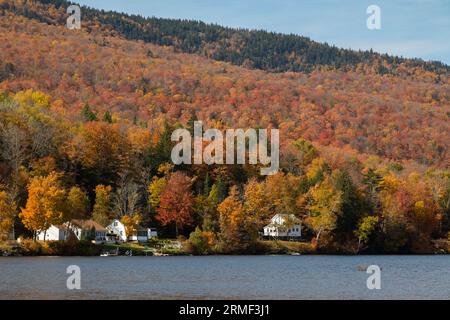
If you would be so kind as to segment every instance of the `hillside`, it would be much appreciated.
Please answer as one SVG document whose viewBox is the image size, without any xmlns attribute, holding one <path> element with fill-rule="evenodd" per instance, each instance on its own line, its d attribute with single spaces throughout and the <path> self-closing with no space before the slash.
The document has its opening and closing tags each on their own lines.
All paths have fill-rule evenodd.
<svg viewBox="0 0 450 320">
<path fill-rule="evenodd" d="M 276 72 L 292 71 L 297 72 L 310 72 L 318 68 L 337 69 L 346 71 L 353 70 L 359 65 L 371 65 L 380 74 L 398 74 L 400 70 L 404 71 L 403 67 L 412 68 L 420 68 L 424 70 L 449 75 L 450 67 L 439 62 L 425 62 L 419 59 L 407 59 L 375 53 L 371 51 L 355 51 L 343 49 L 313 41 L 308 38 L 291 34 L 287 35 L 267 31 L 228 28 L 196 21 L 152 18 L 94 9 L 84 6 L 82 10 L 83 14 L 83 21 L 106 28 L 111 29 L 130 40 L 142 40 L 149 43 L 172 46 L 179 52 L 199 54 L 220 61 L 230 62 L 236 65 Z M 66 18 L 64 14 L 71 2 L 63 0 L 38 0 L 24 7 L 20 3 L 13 6 L 4 3 L 4 8 L 8 7 L 17 13 L 43 22 L 62 25 Z M 51 5 L 60 12 L 53 16 L 49 16 L 45 5 Z"/>
<path fill-rule="evenodd" d="M 191 231 L 198 225 L 214 235 L 204 235 L 228 240 L 235 245 L 255 234 L 253 229 L 243 231 L 235 226 L 261 226 L 273 214 L 291 212 L 306 218 L 310 240 L 322 236 L 326 249 L 339 251 L 341 246 L 353 248 L 357 241 L 355 231 L 367 217 L 380 219 L 372 250 L 391 252 L 429 250 L 430 241 L 447 235 L 450 203 L 449 154 L 450 112 L 450 78 L 444 65 L 347 51 L 313 43 L 303 38 L 229 29 L 188 22 L 152 19 L 141 23 L 162 24 L 165 30 L 127 33 L 128 27 L 111 18 L 125 19 L 133 24 L 141 18 L 90 10 L 83 30 L 71 31 L 65 28 L 65 2 L 53 1 L 57 6 L 46 6 L 47 1 L 19 1 L 1 0 L 0 5 L 0 125 L 2 149 L 0 165 L 1 181 L 20 209 L 29 205 L 30 183 L 46 176 L 54 182 L 59 179 L 66 190 L 78 186 L 87 194 L 90 215 L 101 192 L 106 193 L 105 185 L 111 185 L 115 199 L 133 194 L 135 212 L 128 207 L 124 209 L 130 216 L 139 212 L 147 220 L 158 221 L 169 234 L 172 227 L 160 216 L 171 214 L 161 209 L 160 201 L 186 196 L 186 205 L 193 217 L 186 229 Z M 180 168 L 167 167 L 170 131 L 177 126 L 189 127 L 194 118 L 202 119 L 211 128 L 277 128 L 281 129 L 282 173 L 262 181 L 254 167 L 240 166 Z M 249 47 L 256 47 L 252 41 L 262 44 L 261 53 L 248 51 L 236 60 L 213 56 L 222 50 L 214 46 L 210 55 L 202 51 L 215 41 L 201 41 L 202 45 L 192 47 L 174 39 L 189 39 L 180 29 L 204 37 L 203 29 L 195 30 L 194 25 L 211 30 L 220 30 L 217 42 L 241 32 L 253 40 L 244 41 Z M 285 61 L 277 54 L 271 57 L 259 55 L 280 40 L 266 41 L 270 36 L 310 48 L 318 46 L 317 55 L 324 58 L 295 65 Z M 165 190 L 179 194 L 153 198 L 152 192 L 170 184 Z M 244 57 L 253 61 L 269 59 L 249 68 L 237 66 Z M 226 217 L 231 212 L 239 217 L 231 223 Z M 52 175 L 53 170 L 63 173 L 63 178 Z M 246 234 L 238 241 L 234 232 Z M 239 207 L 236 212 L 227 210 L 231 206 Z M 306 72 L 267 72 L 287 70 Z M 260 200 L 261 192 L 270 195 Z M 173 170 L 190 177 L 175 175 Z M 165 34 L 171 29 L 175 30 L 171 36 Z M 244 216 L 254 218 L 251 224 Z"/>
<path fill-rule="evenodd" d="M 194 56 L 174 53 L 171 47 L 160 47 L 122 40 L 105 35 L 101 28 L 92 28 L 90 32 L 72 33 L 60 26 L 41 24 L 13 15 L 2 21 L 2 38 L 0 58 L 4 65 L 2 74 L 10 79 L 1 84 L 1 88 L 16 91 L 32 87 L 49 92 L 54 99 L 60 99 L 71 106 L 71 111 L 87 103 L 100 113 L 110 111 L 132 119 L 135 115 L 143 122 L 160 117 L 175 121 L 184 119 L 195 110 L 200 118 L 206 121 L 222 120 L 225 126 L 279 127 L 286 138 L 295 140 L 301 137 L 321 145 L 352 149 L 361 153 L 372 154 L 394 160 L 413 160 L 426 165 L 448 166 L 450 159 L 448 148 L 450 86 L 448 77 L 440 78 L 443 83 L 436 81 L 437 74 L 419 69 L 399 69 L 414 75 L 408 76 L 378 75 L 375 66 L 360 66 L 354 71 L 316 71 L 309 74 L 296 73 L 272 74 L 242 69 Z"/>
</svg>

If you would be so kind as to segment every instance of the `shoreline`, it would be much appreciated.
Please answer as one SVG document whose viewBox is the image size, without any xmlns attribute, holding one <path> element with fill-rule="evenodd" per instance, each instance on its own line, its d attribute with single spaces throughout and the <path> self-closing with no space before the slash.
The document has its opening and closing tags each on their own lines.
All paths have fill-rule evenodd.
<svg viewBox="0 0 450 320">
<path fill-rule="evenodd" d="M 157 255 L 153 254 L 139 254 L 127 255 L 123 254 L 107 256 L 97 255 L 75 255 L 57 254 L 53 255 L 47 254 L 36 254 L 32 255 L 16 254 L 4 255 L 0 253 L 0 258 L 18 258 L 41 257 L 52 257 L 57 258 L 61 257 L 66 258 L 70 257 L 77 258 L 93 258 L 100 257 L 107 258 L 126 257 L 130 258 L 135 257 L 232 257 L 240 257 L 277 256 L 290 256 L 294 257 L 305 256 L 320 256 L 353 257 L 388 256 L 446 256 L 450 255 L 450 252 L 442 253 L 437 252 L 421 253 L 386 253 L 380 252 L 378 253 L 345 254 L 335 253 L 305 253 L 301 254 L 283 253 L 274 253 L 258 254 L 246 253 L 238 254 L 234 253 L 226 254 L 210 254 L 202 255 L 186 253 L 170 254 Z"/>
<path fill-rule="evenodd" d="M 397 252 L 373 252 L 363 251 L 359 252 L 327 250 L 326 248 L 322 248 L 318 249 L 308 242 L 293 242 L 277 240 L 268 240 L 260 241 L 253 247 L 244 249 L 237 251 L 222 252 L 218 250 L 214 250 L 202 252 L 191 251 L 187 241 L 181 241 L 170 239 L 163 239 L 143 244 L 142 243 L 130 242 L 122 244 L 94 244 L 88 241 L 68 242 L 57 241 L 51 242 L 43 242 L 26 239 L 19 242 L 11 241 L 7 243 L 0 243 L 0 257 L 95 257 L 134 256 L 148 257 L 155 256 L 268 256 L 374 256 L 378 255 L 391 256 L 403 256 L 446 255 L 450 254 L 450 246 L 438 246 L 434 243 L 430 251 L 415 252 L 411 251 Z"/>
<path fill-rule="evenodd" d="M 418 257 L 445 256 L 449 256 L 450 254 L 445 254 L 375 254 L 349 255 L 327 254 L 307 254 L 299 256 L 295 256 L 284 254 L 251 255 L 247 254 L 239 255 L 205 255 L 201 256 L 189 255 L 171 255 L 162 257 L 154 256 L 144 256 L 140 255 L 132 256 L 115 256 L 111 257 L 91 256 L 70 256 L 56 255 L 50 256 L 46 255 L 34 256 L 0 256 L 0 260 L 8 260 L 8 258 L 14 258 L 20 260 L 23 258 L 84 258 L 82 259 L 89 258 L 105 258 L 105 261 L 109 259 L 118 258 L 153 258 L 186 257 L 204 258 L 209 257 L 275 257 L 286 257 L 290 256 L 295 257 L 349 257 L 412 257 Z"/>
</svg>

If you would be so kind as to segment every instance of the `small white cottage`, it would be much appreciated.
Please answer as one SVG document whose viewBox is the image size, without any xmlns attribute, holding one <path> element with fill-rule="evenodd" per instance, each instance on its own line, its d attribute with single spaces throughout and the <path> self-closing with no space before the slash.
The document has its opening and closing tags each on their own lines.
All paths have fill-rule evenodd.
<svg viewBox="0 0 450 320">
<path fill-rule="evenodd" d="M 69 229 L 64 225 L 51 225 L 49 229 L 38 232 L 37 236 L 37 240 L 42 241 L 63 241 L 67 239 L 69 235 Z"/>
<path fill-rule="evenodd" d="M 107 227 L 109 237 L 114 237 L 119 240 L 123 242 L 130 241 L 147 242 L 149 240 L 158 236 L 156 229 L 152 228 L 148 228 L 140 227 L 139 228 L 136 234 L 127 235 L 125 226 L 120 220 L 116 219 Z"/>
<path fill-rule="evenodd" d="M 114 219 L 111 224 L 107 226 L 108 236 L 108 237 L 115 238 L 120 241 L 125 242 L 127 241 L 127 238 L 126 229 L 123 223 L 121 223 L 119 219 Z"/>
<path fill-rule="evenodd" d="M 264 227 L 264 237 L 285 238 L 301 238 L 301 221 L 296 217 L 292 214 L 276 214 L 271 220 L 270 224 Z"/>
<path fill-rule="evenodd" d="M 156 229 L 152 228 L 148 228 L 140 227 L 136 235 L 130 235 L 128 239 L 131 241 L 146 242 L 151 239 L 157 237 L 157 233 Z"/>
<path fill-rule="evenodd" d="M 90 240 L 96 243 L 106 243 L 106 237 L 107 231 L 105 227 L 96 222 L 92 220 L 72 220 L 70 226 L 71 229 L 75 235 L 79 240 Z"/>
<path fill-rule="evenodd" d="M 60 225 L 52 225 L 46 230 L 39 231 L 37 235 L 37 239 L 41 241 L 63 241 L 68 239 L 70 234 L 72 234 L 76 236 L 78 240 L 90 240 L 95 243 L 102 243 L 106 242 L 106 229 L 102 226 L 96 222 L 92 220 L 73 220 Z"/>
</svg>

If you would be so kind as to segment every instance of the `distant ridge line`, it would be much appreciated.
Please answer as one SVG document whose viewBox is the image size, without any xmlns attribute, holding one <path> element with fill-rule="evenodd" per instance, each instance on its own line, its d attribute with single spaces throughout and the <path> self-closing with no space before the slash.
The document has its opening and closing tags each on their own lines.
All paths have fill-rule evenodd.
<svg viewBox="0 0 450 320">
<path fill-rule="evenodd" d="M 192 20 L 158 18 L 154 17 L 146 18 L 140 15 L 133 15 L 96 9 L 82 5 L 82 19 L 86 21 L 96 21 L 102 25 L 111 28 L 128 40 L 138 40 L 159 45 L 173 46 L 179 52 L 202 55 L 215 60 L 226 62 L 251 69 L 259 69 L 271 72 L 311 72 L 318 68 L 324 68 L 347 71 L 355 69 L 359 65 L 366 65 L 373 66 L 378 74 L 397 74 L 399 66 L 405 66 L 409 68 L 420 68 L 427 71 L 446 75 L 450 74 L 450 66 L 438 61 L 432 61 L 428 62 L 418 58 L 405 58 L 367 51 L 344 49 L 324 43 L 320 43 L 303 36 L 292 34 L 283 34 L 269 31 L 231 28 Z M 77 3 L 64 0 L 25 0 L 29 9 L 16 12 L 25 16 L 49 22 L 46 16 L 42 13 L 32 9 L 29 3 L 39 3 L 46 6 L 52 5 L 64 13 L 68 6 Z"/>
</svg>

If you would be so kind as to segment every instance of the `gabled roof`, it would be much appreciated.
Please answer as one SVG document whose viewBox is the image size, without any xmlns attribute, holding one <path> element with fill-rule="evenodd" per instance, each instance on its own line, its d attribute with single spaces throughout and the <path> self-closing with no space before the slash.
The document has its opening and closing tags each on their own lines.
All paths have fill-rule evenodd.
<svg viewBox="0 0 450 320">
<path fill-rule="evenodd" d="M 158 228 L 154 227 L 150 227 L 138 226 L 137 230 L 142 231 L 152 230 L 156 230 Z"/>
<path fill-rule="evenodd" d="M 64 230 L 67 231 L 68 229 L 69 228 L 65 225 L 61 224 L 62 225 L 51 225 L 54 227 L 60 230 Z"/>
<path fill-rule="evenodd" d="M 293 214 L 277 214 L 271 218 L 273 219 L 277 217 L 281 217 L 295 220 L 300 220 Z"/>
<path fill-rule="evenodd" d="M 272 221 L 278 217 L 284 218 L 286 220 L 290 220 L 293 222 L 298 222 L 302 221 L 293 214 L 275 214 L 271 219 L 271 221 Z M 283 227 L 283 226 L 277 223 L 270 222 L 272 223 L 269 224 L 267 225 L 263 228 L 272 227 L 278 227 L 276 228 Z"/>
<path fill-rule="evenodd" d="M 118 219 L 114 219 L 108 224 L 107 228 L 116 227 L 115 225 L 114 227 L 115 222 L 117 222 L 119 226 L 120 225 L 124 226 L 122 222 Z"/>
<path fill-rule="evenodd" d="M 279 217 L 284 219 L 285 220 L 290 220 L 295 222 L 299 222 L 301 220 L 298 218 L 293 214 L 275 214 L 277 215 L 273 216 L 271 220 L 273 221 L 275 219 Z"/>
<path fill-rule="evenodd" d="M 101 225 L 93 220 L 80 220 L 76 219 L 71 221 L 72 224 L 84 230 L 90 230 L 94 227 L 97 232 L 106 232 L 106 228 Z"/>
</svg>

